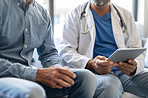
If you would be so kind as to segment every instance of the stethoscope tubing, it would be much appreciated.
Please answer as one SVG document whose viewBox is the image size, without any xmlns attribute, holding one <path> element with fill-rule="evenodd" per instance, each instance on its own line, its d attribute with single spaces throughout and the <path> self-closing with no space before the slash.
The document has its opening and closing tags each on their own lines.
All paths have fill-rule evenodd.
<svg viewBox="0 0 148 98">
<path fill-rule="evenodd" d="M 113 6 L 115 9 L 120 19 L 120 23 L 122 23 L 120 25 L 123 32 L 124 33 L 125 32 L 127 28 L 125 23 L 118 9 L 113 5 Z M 85 31 L 83 31 L 84 29 L 82 31 L 83 26 L 82 19 L 85 17 L 86 11 L 85 11 L 88 4 L 88 3 L 87 1 L 84 7 L 83 12 L 82 12 L 80 17 L 81 25 L 81 32 L 85 33 Z M 87 31 L 89 31 L 88 29 Z"/>
</svg>

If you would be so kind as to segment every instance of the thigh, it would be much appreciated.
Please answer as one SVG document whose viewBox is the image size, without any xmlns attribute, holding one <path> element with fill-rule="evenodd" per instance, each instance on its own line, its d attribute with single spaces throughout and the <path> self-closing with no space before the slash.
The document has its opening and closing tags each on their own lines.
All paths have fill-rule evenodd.
<svg viewBox="0 0 148 98">
<path fill-rule="evenodd" d="M 121 81 L 124 89 L 126 92 L 129 92 L 139 96 L 146 97 L 148 97 L 148 93 L 147 95 L 148 89 L 148 72 L 144 72 L 146 73 L 136 75 L 132 77 L 130 77 L 125 74 L 123 74 L 119 76 L 117 75 Z M 120 73 L 122 73 L 121 71 Z"/>
<path fill-rule="evenodd" d="M 46 96 L 43 88 L 39 85 L 37 83 L 25 80 L 16 78 L 0 78 L 0 98 L 24 98 L 31 97 L 42 98 L 40 97 L 44 98 Z"/>
</svg>

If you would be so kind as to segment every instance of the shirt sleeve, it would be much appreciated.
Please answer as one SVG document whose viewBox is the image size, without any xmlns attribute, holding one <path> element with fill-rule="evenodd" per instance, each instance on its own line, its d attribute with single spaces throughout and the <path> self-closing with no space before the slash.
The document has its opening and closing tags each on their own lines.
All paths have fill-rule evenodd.
<svg viewBox="0 0 148 98">
<path fill-rule="evenodd" d="M 47 20 L 48 24 L 46 35 L 43 43 L 37 50 L 39 55 L 39 61 L 40 59 L 42 66 L 43 64 L 43 68 L 45 68 L 50 67 L 55 65 L 56 67 L 57 65 L 62 67 L 63 65 L 61 57 L 58 55 L 58 52 L 56 48 L 54 43 L 53 34 L 51 20 L 47 13 L 46 12 L 47 16 Z"/>
<path fill-rule="evenodd" d="M 28 80 L 35 81 L 36 78 L 37 68 L 30 66 L 25 66 L 18 63 L 11 63 L 10 61 L 3 59 L 0 58 L 0 77 L 7 77 L 5 76 L 10 77 L 15 77 L 24 79 Z"/>
</svg>

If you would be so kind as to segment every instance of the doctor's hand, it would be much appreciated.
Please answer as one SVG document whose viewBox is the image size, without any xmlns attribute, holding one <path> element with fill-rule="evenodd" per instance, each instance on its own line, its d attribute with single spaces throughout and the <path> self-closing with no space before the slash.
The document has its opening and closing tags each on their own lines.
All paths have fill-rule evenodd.
<svg viewBox="0 0 148 98">
<path fill-rule="evenodd" d="M 36 77 L 36 81 L 43 83 L 51 87 L 52 88 L 57 88 L 62 89 L 64 87 L 69 87 L 74 84 L 73 78 L 77 77 L 76 76 L 73 72 L 71 72 L 69 68 L 61 67 L 50 67 L 48 68 L 38 69 Z"/>
<path fill-rule="evenodd" d="M 134 60 L 128 60 L 127 64 L 126 62 L 119 62 L 116 66 L 119 70 L 128 75 L 132 75 L 131 76 L 135 74 L 137 67 L 137 62 Z"/>
<path fill-rule="evenodd" d="M 95 71 L 95 72 L 100 75 L 109 74 L 107 73 L 111 72 L 112 68 L 116 65 L 111 61 L 107 61 L 107 58 L 103 56 L 97 56 L 97 57 L 88 61 L 86 68 L 87 69 Z"/>
</svg>

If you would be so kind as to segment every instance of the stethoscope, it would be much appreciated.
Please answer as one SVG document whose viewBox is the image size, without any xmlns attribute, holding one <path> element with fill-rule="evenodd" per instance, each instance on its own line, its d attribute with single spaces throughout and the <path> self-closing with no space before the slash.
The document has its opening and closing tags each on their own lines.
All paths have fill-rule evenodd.
<svg viewBox="0 0 148 98">
<path fill-rule="evenodd" d="M 81 27 L 81 31 L 82 33 L 86 33 L 89 32 L 89 29 L 86 29 L 87 24 L 83 24 L 83 22 L 84 20 L 83 20 L 85 16 L 86 11 L 85 11 L 87 6 L 88 2 L 87 2 L 84 7 L 83 12 L 82 12 L 80 17 Z M 115 9 L 120 19 L 120 25 L 123 33 L 126 32 L 127 28 L 127 27 L 118 9 L 113 5 L 113 6 Z M 87 20 L 85 20 L 85 21 L 86 21 Z"/>
</svg>

